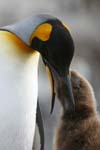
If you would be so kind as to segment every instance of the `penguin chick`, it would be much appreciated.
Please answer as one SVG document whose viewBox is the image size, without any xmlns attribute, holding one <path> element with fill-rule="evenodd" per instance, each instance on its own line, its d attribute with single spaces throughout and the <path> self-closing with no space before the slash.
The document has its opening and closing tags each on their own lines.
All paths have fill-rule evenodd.
<svg viewBox="0 0 100 150">
<path fill-rule="evenodd" d="M 95 100 L 94 93 L 92 88 L 88 81 L 81 75 L 78 73 L 74 71 L 71 71 L 71 79 L 72 83 L 73 91 L 75 102 L 75 110 L 71 111 L 67 110 L 64 110 L 64 107 L 61 101 L 61 99 L 59 99 L 61 103 L 63 110 L 61 120 L 59 127 L 57 131 L 56 137 L 56 141 L 55 146 L 56 146 L 56 150 L 100 150 L 100 120 L 97 114 Z"/>
</svg>

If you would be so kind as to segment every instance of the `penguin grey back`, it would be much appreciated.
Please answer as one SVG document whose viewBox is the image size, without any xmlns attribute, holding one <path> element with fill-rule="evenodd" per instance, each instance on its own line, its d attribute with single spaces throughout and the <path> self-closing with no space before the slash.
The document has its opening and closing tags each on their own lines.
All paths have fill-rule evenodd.
<svg viewBox="0 0 100 150">
<path fill-rule="evenodd" d="M 8 31 L 13 33 L 15 34 L 28 45 L 30 45 L 30 41 L 29 40 L 33 32 L 38 26 L 44 22 L 48 21 L 48 20 L 52 19 L 52 20 L 56 18 L 50 15 L 44 14 L 38 14 L 36 15 L 32 15 L 31 17 L 25 18 L 25 19 L 18 22 L 14 24 L 6 26 L 0 28 L 2 30 L 8 30 Z"/>
</svg>

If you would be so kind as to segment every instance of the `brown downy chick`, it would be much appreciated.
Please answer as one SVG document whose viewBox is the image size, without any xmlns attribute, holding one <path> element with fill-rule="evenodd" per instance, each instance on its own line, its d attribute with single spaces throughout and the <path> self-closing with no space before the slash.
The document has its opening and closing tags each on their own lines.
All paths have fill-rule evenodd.
<svg viewBox="0 0 100 150">
<path fill-rule="evenodd" d="M 62 105 L 63 110 L 61 120 L 59 127 L 58 131 L 57 129 L 56 142 L 56 150 L 100 150 L 100 122 L 96 109 L 94 93 L 92 88 L 88 81 L 81 75 L 78 73 L 74 71 L 71 71 L 71 77 L 73 90 L 75 102 L 75 110 L 73 111 L 65 110 L 60 98 L 60 101 Z"/>
</svg>

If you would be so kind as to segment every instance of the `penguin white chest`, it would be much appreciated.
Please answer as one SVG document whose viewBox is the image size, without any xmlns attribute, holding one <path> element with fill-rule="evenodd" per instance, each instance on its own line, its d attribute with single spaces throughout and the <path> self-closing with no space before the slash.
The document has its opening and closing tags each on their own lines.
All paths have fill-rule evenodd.
<svg viewBox="0 0 100 150">
<path fill-rule="evenodd" d="M 28 48 L 28 46 L 25 46 L 23 42 L 14 35 L 11 34 L 11 33 L 0 31 L 0 149 L 3 150 L 31 150 L 32 148 L 33 141 L 34 137 L 35 125 L 36 114 L 37 100 L 38 85 L 37 76 L 37 71 L 39 55 L 37 52 L 31 52 L 31 48 Z"/>
</svg>

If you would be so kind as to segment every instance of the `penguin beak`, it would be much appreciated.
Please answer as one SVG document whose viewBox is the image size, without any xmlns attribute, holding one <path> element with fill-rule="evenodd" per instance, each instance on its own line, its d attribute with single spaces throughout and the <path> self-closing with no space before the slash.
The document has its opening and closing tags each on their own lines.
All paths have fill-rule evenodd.
<svg viewBox="0 0 100 150">
<path fill-rule="evenodd" d="M 57 69 L 56 69 L 45 60 L 43 59 L 44 62 L 48 71 L 49 72 L 47 72 L 51 82 L 52 93 L 52 97 L 51 112 L 52 113 L 54 108 L 55 100 L 55 95 L 56 93 L 63 107 L 64 111 L 74 111 L 75 107 L 74 97 L 73 95 L 72 86 L 71 79 L 68 69 L 65 70 L 68 70 L 64 73 L 57 71 Z"/>
</svg>

